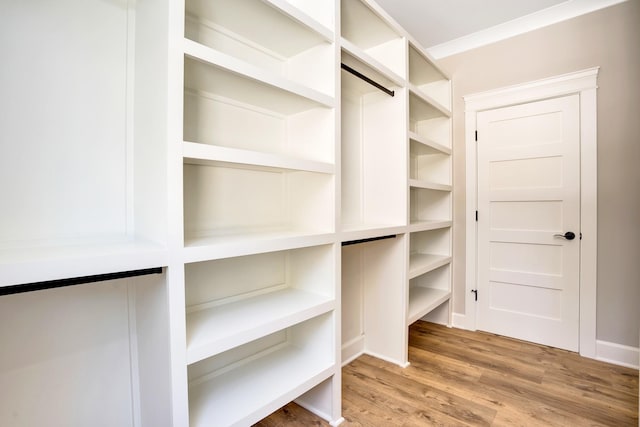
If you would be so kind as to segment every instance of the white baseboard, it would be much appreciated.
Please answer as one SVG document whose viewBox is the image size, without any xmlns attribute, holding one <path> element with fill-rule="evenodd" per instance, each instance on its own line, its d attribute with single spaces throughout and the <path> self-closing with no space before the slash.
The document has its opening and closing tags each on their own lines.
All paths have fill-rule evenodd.
<svg viewBox="0 0 640 427">
<path fill-rule="evenodd" d="M 396 360 L 374 352 L 366 351 L 365 349 L 364 353 L 375 358 L 394 364 L 402 368 L 406 368 L 410 365 L 408 362 L 404 362 Z"/>
<path fill-rule="evenodd" d="M 342 345 L 341 354 L 342 366 L 347 365 L 358 357 L 363 354 L 364 350 L 364 336 L 361 335 Z"/>
<path fill-rule="evenodd" d="M 600 340 L 596 340 L 596 359 L 602 361 L 622 366 L 638 369 L 639 367 L 639 363 L 640 349 L 638 348 L 613 343 Z"/>
<path fill-rule="evenodd" d="M 476 330 L 472 325 L 468 325 L 468 319 L 466 315 L 461 313 L 455 313 L 455 311 L 452 315 L 452 327 L 460 329 L 468 330 L 472 330 L 472 331 Z"/>
<path fill-rule="evenodd" d="M 640 369 L 640 349 L 635 347 L 627 346 L 600 340 L 596 340 L 596 352 L 595 359 L 605 362 L 636 369 Z M 456 328 L 468 330 L 476 330 L 472 325 L 468 325 L 468 319 L 465 314 L 457 313 L 453 313 L 452 318 L 452 326 Z"/>
</svg>

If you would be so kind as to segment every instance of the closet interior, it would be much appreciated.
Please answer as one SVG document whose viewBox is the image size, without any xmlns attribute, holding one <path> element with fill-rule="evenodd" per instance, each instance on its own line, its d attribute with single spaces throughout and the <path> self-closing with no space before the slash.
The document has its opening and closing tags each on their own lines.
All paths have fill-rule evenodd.
<svg viewBox="0 0 640 427">
<path fill-rule="evenodd" d="M 0 400 L 1 425 L 250 426 L 293 400 L 336 426 L 341 422 L 341 366 L 366 353 L 403 366 L 408 366 L 408 325 L 437 311 L 441 322 L 450 324 L 452 236 L 451 82 L 419 44 L 372 0 L 160 0 L 138 1 L 62 0 L 9 2 L 0 6 L 0 49 L 6 61 L 0 72 L 2 151 L 0 162 L 3 206 L 0 239 L 0 389 L 12 391 Z"/>
</svg>

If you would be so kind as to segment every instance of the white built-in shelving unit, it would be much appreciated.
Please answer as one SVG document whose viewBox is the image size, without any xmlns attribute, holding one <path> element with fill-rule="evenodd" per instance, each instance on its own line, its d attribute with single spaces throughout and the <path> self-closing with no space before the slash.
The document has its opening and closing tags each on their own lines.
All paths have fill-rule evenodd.
<svg viewBox="0 0 640 427">
<path fill-rule="evenodd" d="M 409 79 L 409 187 L 410 195 L 409 226 L 410 230 L 409 297 L 407 323 L 410 324 L 442 307 L 436 320 L 447 324 L 451 324 L 451 311 L 452 213 L 452 190 L 451 97 L 451 82 L 418 46 L 409 40 L 408 49 Z"/>
<path fill-rule="evenodd" d="M 37 425 L 150 427 L 249 426 L 293 400 L 337 426 L 341 421 L 341 366 L 364 352 L 406 366 L 408 325 L 451 303 L 452 172 L 450 82 L 419 45 L 372 0 L 150 0 L 146 1 L 38 0 L 0 5 L 0 107 L 0 173 L 3 204 L 0 233 L 0 390 L 11 390 L 0 401 L 0 424 L 20 427 Z"/>
<path fill-rule="evenodd" d="M 280 0 L 213 1 L 187 0 L 185 4 L 183 111 L 182 128 L 184 246 L 181 250 L 185 264 L 186 363 L 188 387 L 188 417 L 190 426 L 228 426 L 253 424 L 293 399 L 335 424 L 340 422 L 340 369 L 338 347 L 339 308 L 335 202 L 337 110 L 335 2 L 324 1 L 320 7 Z"/>
<path fill-rule="evenodd" d="M 407 362 L 407 326 L 438 308 L 445 308 L 445 317 L 439 316 L 437 320 L 450 325 L 452 208 L 451 91 L 450 82 L 419 45 L 374 2 L 365 0 L 343 0 L 341 4 L 341 36 L 342 64 L 376 82 L 371 85 L 347 71 L 342 71 L 341 114 L 341 218 L 343 240 L 360 239 L 358 244 L 344 246 L 342 252 L 342 359 L 345 364 L 364 352 L 406 367 Z"/>
</svg>

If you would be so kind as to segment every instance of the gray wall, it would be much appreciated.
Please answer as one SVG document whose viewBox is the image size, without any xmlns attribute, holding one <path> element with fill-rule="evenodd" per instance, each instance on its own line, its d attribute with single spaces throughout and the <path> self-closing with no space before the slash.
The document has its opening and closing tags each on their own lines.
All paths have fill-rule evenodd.
<svg viewBox="0 0 640 427">
<path fill-rule="evenodd" d="M 640 0 L 630 1 L 493 44 L 441 59 L 439 63 L 453 78 L 454 106 L 454 182 L 455 186 L 454 213 L 455 228 L 454 253 L 456 260 L 454 274 L 454 313 L 465 313 L 465 170 L 464 95 L 599 66 L 598 87 L 598 246 L 597 339 L 635 347 L 639 346 L 640 304 Z"/>
</svg>

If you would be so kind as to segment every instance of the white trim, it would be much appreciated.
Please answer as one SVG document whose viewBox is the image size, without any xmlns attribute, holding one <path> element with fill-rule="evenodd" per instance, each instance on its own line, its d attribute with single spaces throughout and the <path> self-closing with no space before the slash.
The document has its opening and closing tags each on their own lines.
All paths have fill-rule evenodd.
<svg viewBox="0 0 640 427">
<path fill-rule="evenodd" d="M 465 313 L 467 329 L 476 330 L 476 305 L 470 296 L 472 290 L 476 288 L 477 278 L 477 225 L 475 221 L 475 214 L 477 207 L 477 155 L 475 138 L 476 122 L 476 114 L 480 111 L 572 94 L 580 94 L 581 150 L 581 230 L 583 237 L 581 241 L 580 284 L 580 355 L 596 359 L 597 355 L 596 347 L 597 231 L 597 120 L 596 97 L 598 67 L 585 70 L 486 92 L 464 96 L 465 104 L 466 180 L 466 276 Z"/>
<path fill-rule="evenodd" d="M 140 358 L 138 343 L 137 324 L 135 283 L 130 279 L 125 279 L 127 300 L 128 323 L 129 343 L 130 373 L 131 380 L 132 406 L 132 421 L 134 426 L 142 426 L 141 394 L 139 362 Z"/>
<path fill-rule="evenodd" d="M 350 363 L 354 360 L 361 356 L 364 352 L 364 335 L 360 335 L 347 342 L 341 345 L 341 355 L 342 367 Z"/>
<path fill-rule="evenodd" d="M 467 322 L 468 322 L 466 315 L 462 313 L 453 313 L 452 316 L 452 327 L 460 329 L 469 330 L 471 329 L 468 324 Z"/>
<path fill-rule="evenodd" d="M 639 369 L 639 364 L 640 350 L 639 348 L 622 345 L 605 341 L 597 340 L 596 343 L 596 360 L 636 369 Z"/>
<path fill-rule="evenodd" d="M 475 139 L 476 121 L 476 111 L 471 112 L 465 112 L 466 172 L 466 216 L 465 220 L 466 244 L 466 257 L 465 280 L 466 285 L 465 298 L 465 313 L 467 324 L 467 329 L 472 330 L 476 330 L 476 321 L 477 305 L 472 297 L 472 291 L 476 289 L 477 277 L 477 224 L 475 217 L 477 206 L 477 155 Z"/>
<path fill-rule="evenodd" d="M 405 362 L 394 359 L 378 353 L 365 350 L 362 354 L 366 354 L 367 355 L 395 365 L 400 367 L 403 368 L 410 366 L 410 362 L 407 361 Z"/>
<path fill-rule="evenodd" d="M 492 90 L 464 96 L 465 106 L 465 111 L 481 111 L 555 97 L 578 93 L 590 89 L 597 89 L 596 79 L 600 67 L 594 67 L 588 69 L 533 81 L 522 84 L 514 85 Z"/>
<path fill-rule="evenodd" d="M 581 166 L 581 226 L 580 281 L 580 354 L 587 357 L 596 357 L 596 345 L 595 341 L 597 334 L 596 326 L 597 298 L 597 135 L 596 76 L 594 76 L 593 87 L 580 92 L 581 142 L 581 152 L 580 156 Z"/>
<path fill-rule="evenodd" d="M 427 49 L 428 53 L 436 59 L 442 58 L 500 41 L 557 23 L 624 2 L 625 0 L 573 0 L 561 3 L 519 18 L 440 44 Z"/>
</svg>

